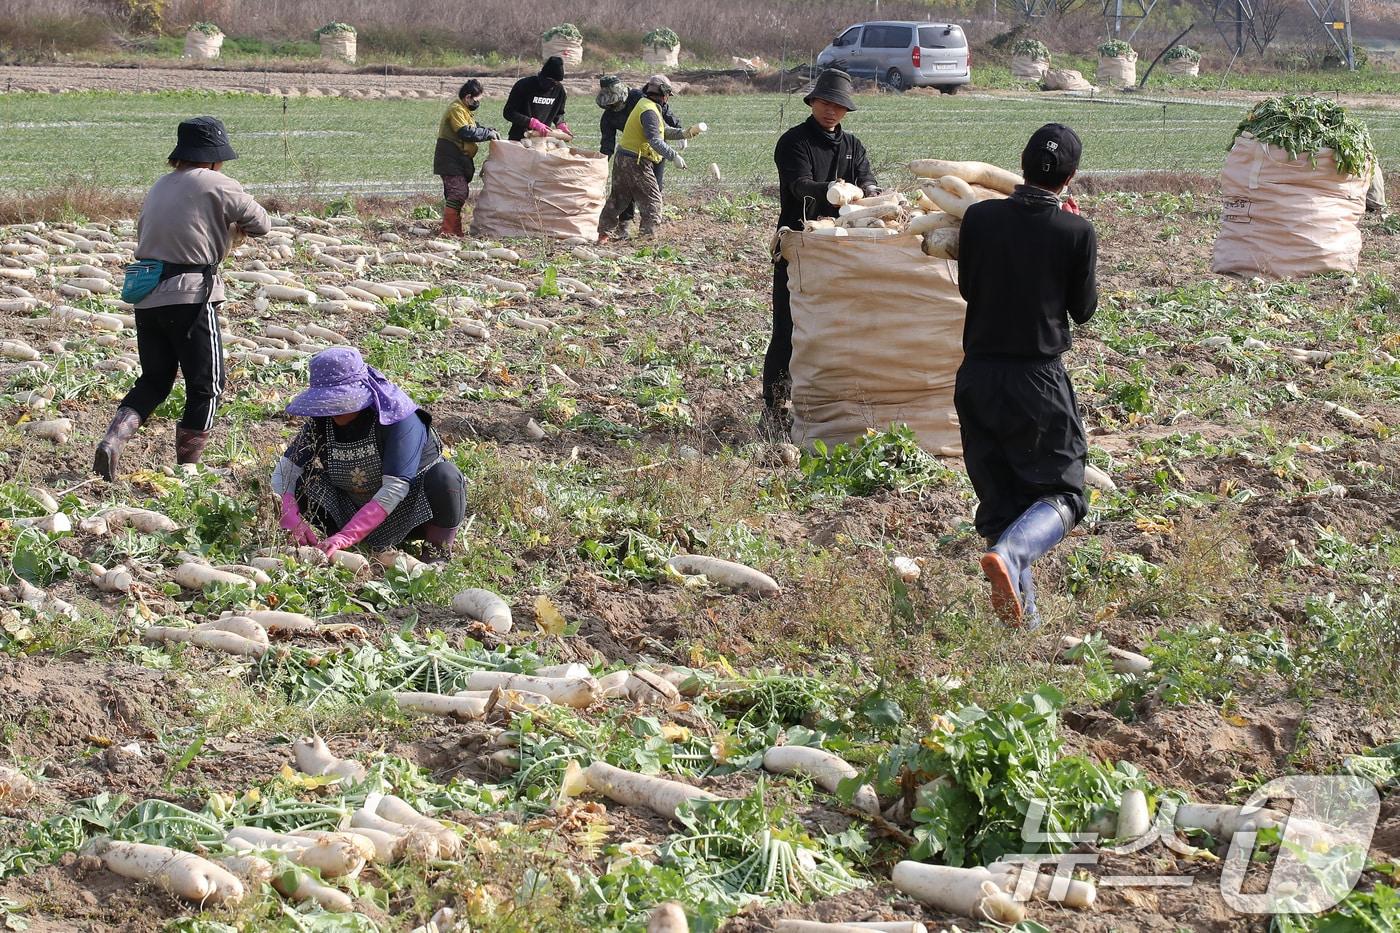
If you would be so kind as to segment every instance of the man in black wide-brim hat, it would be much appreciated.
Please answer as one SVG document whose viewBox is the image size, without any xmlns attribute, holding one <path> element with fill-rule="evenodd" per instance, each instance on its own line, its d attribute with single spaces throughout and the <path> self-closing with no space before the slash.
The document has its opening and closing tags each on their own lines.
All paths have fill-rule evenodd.
<svg viewBox="0 0 1400 933">
<path fill-rule="evenodd" d="M 784 133 L 776 145 L 774 159 L 779 173 L 780 195 L 779 228 L 802 229 L 808 219 L 839 216 L 838 207 L 828 202 L 828 187 L 839 181 L 859 186 L 868 196 L 879 192 L 864 146 L 857 137 L 843 130 L 841 122 L 847 114 L 856 110 L 850 76 L 841 70 L 829 69 L 822 72 L 804 101 L 813 111 L 808 119 Z M 763 367 L 764 424 L 769 432 L 779 432 L 786 423 L 785 405 L 791 388 L 788 372 L 792 351 L 792 323 L 788 282 L 788 263 L 780 257 L 775 257 L 773 289 L 773 330 Z"/>
</svg>

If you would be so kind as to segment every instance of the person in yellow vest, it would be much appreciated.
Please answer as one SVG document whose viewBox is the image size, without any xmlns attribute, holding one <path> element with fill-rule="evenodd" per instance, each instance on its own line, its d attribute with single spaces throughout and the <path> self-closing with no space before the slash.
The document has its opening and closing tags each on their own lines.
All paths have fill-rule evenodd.
<svg viewBox="0 0 1400 933">
<path fill-rule="evenodd" d="M 647 237 L 654 235 L 662 214 L 661 190 L 654 170 L 657 165 L 667 160 L 680 169 L 686 169 L 685 159 L 665 140 L 685 138 L 689 131 L 667 126 L 662 117 L 662 108 L 673 93 L 673 88 L 666 76 L 659 74 L 651 77 L 643 88 L 643 96 L 632 110 L 615 151 L 612 187 L 600 217 L 598 243 L 604 243 L 622 231 L 621 215 L 628 206 L 634 204 L 641 215 L 640 236 Z"/>
<path fill-rule="evenodd" d="M 474 175 L 474 159 L 478 151 L 478 144 L 500 138 L 496 131 L 477 124 L 473 113 L 479 106 L 484 88 L 478 79 L 470 79 L 459 88 L 457 100 L 449 106 L 440 122 L 433 162 L 433 173 L 442 177 L 444 196 L 444 210 L 440 234 L 460 236 L 464 234 L 460 212 L 469 198 L 469 185 Z"/>
</svg>

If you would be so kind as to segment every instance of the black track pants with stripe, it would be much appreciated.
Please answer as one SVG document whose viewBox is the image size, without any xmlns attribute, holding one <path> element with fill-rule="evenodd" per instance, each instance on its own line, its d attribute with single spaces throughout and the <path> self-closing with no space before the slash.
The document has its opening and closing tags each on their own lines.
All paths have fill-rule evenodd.
<svg viewBox="0 0 1400 933">
<path fill-rule="evenodd" d="M 209 431 L 213 425 L 217 401 L 223 391 L 225 378 L 223 351 L 216 305 L 200 303 L 139 309 L 135 312 L 139 359 L 142 372 L 121 404 L 135 410 L 144 422 L 169 395 L 178 371 L 185 380 L 186 404 L 179 426 L 196 431 Z"/>
</svg>

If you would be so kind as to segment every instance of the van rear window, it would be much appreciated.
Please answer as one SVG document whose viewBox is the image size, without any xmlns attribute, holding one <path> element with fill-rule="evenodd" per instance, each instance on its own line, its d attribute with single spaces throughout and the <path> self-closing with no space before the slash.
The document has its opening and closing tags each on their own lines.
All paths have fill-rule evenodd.
<svg viewBox="0 0 1400 933">
<path fill-rule="evenodd" d="M 937 26 L 919 26 L 920 46 L 924 48 L 962 48 L 967 47 L 965 37 L 961 29 L 956 26 L 945 27 Z"/>
</svg>

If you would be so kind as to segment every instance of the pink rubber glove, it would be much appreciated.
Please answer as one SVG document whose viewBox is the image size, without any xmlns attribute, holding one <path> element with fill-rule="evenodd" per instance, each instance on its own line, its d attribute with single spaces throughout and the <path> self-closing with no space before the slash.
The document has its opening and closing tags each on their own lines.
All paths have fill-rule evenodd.
<svg viewBox="0 0 1400 933">
<path fill-rule="evenodd" d="M 560 132 L 572 137 L 572 134 L 567 124 L 561 121 L 556 125 L 556 129 Z"/>
<path fill-rule="evenodd" d="M 313 529 L 301 514 L 294 494 L 289 491 L 281 495 L 281 517 L 279 523 L 280 527 L 287 531 L 294 544 L 301 545 L 317 546 L 319 541 Z"/>
<path fill-rule="evenodd" d="M 549 136 L 549 127 L 538 119 L 531 117 L 528 126 L 529 130 L 543 136 Z"/>
<path fill-rule="evenodd" d="M 1062 203 L 1062 210 L 1077 215 L 1082 214 L 1072 195 L 1066 195 Z"/>
<path fill-rule="evenodd" d="M 378 501 L 371 500 L 359 509 L 355 514 L 338 533 L 332 535 L 319 545 L 328 558 L 332 556 L 338 551 L 354 545 L 360 542 L 386 519 L 388 513 Z"/>
</svg>

